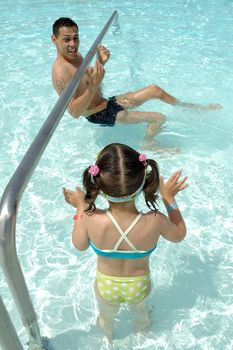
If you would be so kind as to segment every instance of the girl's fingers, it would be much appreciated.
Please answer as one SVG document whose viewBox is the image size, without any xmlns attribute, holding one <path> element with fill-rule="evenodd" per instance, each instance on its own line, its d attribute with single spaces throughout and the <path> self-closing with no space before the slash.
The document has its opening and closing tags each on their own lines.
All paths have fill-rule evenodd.
<svg viewBox="0 0 233 350">
<path fill-rule="evenodd" d="M 181 175 L 181 170 L 176 171 L 173 175 L 173 181 L 176 182 L 178 181 Z"/>
<path fill-rule="evenodd" d="M 186 184 L 182 186 L 178 189 L 178 192 L 182 191 L 190 185 L 188 184 Z"/>
<path fill-rule="evenodd" d="M 160 176 L 160 181 L 159 185 L 160 191 L 162 191 L 164 187 L 164 180 L 163 176 Z"/>
<path fill-rule="evenodd" d="M 181 174 L 181 170 L 177 170 L 179 171 L 174 172 L 170 177 L 167 182 L 168 183 L 175 184 L 178 180 Z"/>
<path fill-rule="evenodd" d="M 162 176 L 160 176 L 160 183 L 163 184 L 164 182 L 164 177 Z"/>
<path fill-rule="evenodd" d="M 188 178 L 187 176 L 185 177 L 181 180 L 178 182 L 177 181 L 177 186 L 179 186 L 179 187 L 183 185 L 184 183 Z"/>
</svg>

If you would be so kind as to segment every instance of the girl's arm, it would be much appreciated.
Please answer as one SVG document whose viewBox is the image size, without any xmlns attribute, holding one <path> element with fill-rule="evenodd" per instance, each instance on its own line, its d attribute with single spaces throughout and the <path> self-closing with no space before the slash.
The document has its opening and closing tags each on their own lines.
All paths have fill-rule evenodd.
<svg viewBox="0 0 233 350">
<path fill-rule="evenodd" d="M 163 177 L 160 177 L 160 191 L 162 199 L 167 211 L 168 217 L 160 213 L 161 221 L 161 235 L 166 239 L 170 241 L 177 242 L 183 240 L 186 234 L 186 227 L 181 213 L 175 200 L 175 197 L 177 193 L 187 188 L 188 184 L 186 184 L 187 176 L 180 180 L 181 171 L 177 171 L 170 177 L 166 183 L 164 183 Z"/>
<path fill-rule="evenodd" d="M 68 189 L 63 188 L 63 193 L 66 201 L 71 205 L 76 208 L 76 212 L 73 218 L 74 220 L 74 224 L 72 234 L 72 242 L 75 247 L 79 250 L 82 251 L 88 249 L 89 245 L 89 239 L 87 227 L 87 216 L 84 212 L 86 205 L 84 198 L 85 196 L 84 192 L 82 192 L 80 188 L 76 186 L 76 191 L 72 191 Z"/>
</svg>

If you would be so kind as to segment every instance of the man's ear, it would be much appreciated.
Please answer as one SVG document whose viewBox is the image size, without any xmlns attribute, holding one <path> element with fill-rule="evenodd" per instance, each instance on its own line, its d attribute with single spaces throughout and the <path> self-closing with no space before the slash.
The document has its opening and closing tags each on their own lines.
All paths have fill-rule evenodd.
<svg viewBox="0 0 233 350">
<path fill-rule="evenodd" d="M 51 39 L 54 44 L 56 44 L 57 39 L 56 38 L 54 34 L 53 36 L 52 34 Z"/>
</svg>

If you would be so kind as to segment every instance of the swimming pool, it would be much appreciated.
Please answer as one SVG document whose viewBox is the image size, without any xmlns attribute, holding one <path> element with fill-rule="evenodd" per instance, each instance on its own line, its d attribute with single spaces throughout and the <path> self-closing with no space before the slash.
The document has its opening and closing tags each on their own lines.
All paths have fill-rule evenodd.
<svg viewBox="0 0 233 350">
<path fill-rule="evenodd" d="M 139 109 L 160 111 L 167 115 L 168 121 L 158 139 L 165 146 L 179 146 L 180 153 L 172 155 L 147 151 L 148 156 L 157 158 L 162 173 L 167 177 L 173 170 L 181 168 L 190 178 L 190 188 L 178 197 L 188 228 L 187 239 L 177 246 L 162 240 L 151 261 L 153 279 L 155 288 L 149 300 L 154 309 L 152 315 L 154 323 L 148 337 L 132 335 L 127 313 L 123 310 L 119 317 L 113 349 L 215 349 L 231 349 L 233 345 L 232 279 L 233 275 L 232 242 L 233 231 L 232 188 L 232 115 L 233 111 L 232 94 L 232 39 L 233 1 L 175 1 L 127 1 L 120 3 L 113 1 L 43 1 L 15 0 L 13 12 L 11 0 L 0 3 L 0 11 L 2 15 L 2 41 L 0 49 L 1 77 L 0 106 L 1 142 L 0 146 L 1 194 L 21 159 L 57 100 L 51 84 L 51 66 L 56 53 L 55 48 L 50 41 L 51 25 L 59 16 L 70 16 L 80 25 L 81 51 L 85 54 L 113 10 L 118 9 L 121 35 L 115 36 L 109 31 L 103 43 L 111 49 L 112 57 L 107 66 L 103 89 L 107 96 L 138 88 L 151 83 L 156 83 L 181 99 L 199 103 L 219 102 L 225 107 L 219 111 L 198 113 L 171 107 L 157 101 L 149 102 Z M 107 349 L 107 345 L 94 323 L 97 313 L 92 286 L 95 270 L 95 257 L 91 251 L 77 253 L 70 243 L 73 210 L 64 203 L 62 196 L 62 186 L 73 187 L 80 182 L 80 174 L 83 168 L 93 162 L 96 152 L 106 144 L 115 141 L 126 142 L 138 149 L 142 147 L 145 125 L 103 128 L 90 124 L 84 120 L 72 120 L 66 112 L 45 152 L 23 196 L 18 214 L 17 231 L 17 249 L 28 286 L 37 313 L 42 335 L 51 338 L 56 350 Z M 23 344 L 27 342 L 27 335 L 20 321 L 1 271 L 0 292 L 9 311 Z"/>
</svg>

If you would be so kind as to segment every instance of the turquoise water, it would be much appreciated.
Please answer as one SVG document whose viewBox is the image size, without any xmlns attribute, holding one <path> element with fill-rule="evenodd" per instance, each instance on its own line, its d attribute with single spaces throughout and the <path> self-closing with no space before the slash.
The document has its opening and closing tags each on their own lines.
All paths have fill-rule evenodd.
<svg viewBox="0 0 233 350">
<path fill-rule="evenodd" d="M 60 16 L 70 16 L 80 25 L 81 51 L 84 55 L 114 10 L 118 9 L 121 35 L 116 36 L 109 32 L 103 42 L 113 53 L 107 65 L 103 89 L 106 97 L 137 89 L 152 83 L 156 83 L 180 99 L 200 103 L 219 102 L 225 107 L 219 111 L 198 113 L 171 107 L 158 101 L 147 102 L 140 110 L 160 111 L 167 115 L 167 123 L 157 138 L 164 147 L 178 146 L 181 151 L 177 154 L 157 154 L 154 150 L 147 151 L 147 156 L 157 159 L 162 174 L 166 177 L 175 169 L 183 169 L 183 173 L 189 176 L 190 187 L 177 198 L 187 223 L 188 231 L 186 239 L 177 245 L 161 240 L 158 248 L 151 258 L 151 268 L 154 286 L 149 302 L 152 309 L 153 327 L 147 336 L 134 336 L 131 332 L 128 313 L 122 309 L 116 329 L 112 349 L 178 350 L 189 349 L 206 350 L 233 349 L 233 265 L 232 250 L 233 238 L 232 181 L 233 167 L 232 162 L 233 146 L 232 137 L 233 121 L 232 82 L 233 60 L 232 28 L 233 20 L 233 4 L 231 0 L 207 1 L 195 0 L 121 1 L 60 1 L 10 0 L 0 2 L 1 30 L 0 63 L 1 67 L 0 94 L 0 154 L 1 194 L 17 166 L 57 100 L 51 84 L 51 68 L 56 52 L 50 40 L 52 22 Z M 42 335 L 51 338 L 56 350 L 110 349 L 95 324 L 97 312 L 92 286 L 94 278 L 96 258 L 91 251 L 79 253 L 71 246 L 71 235 L 73 210 L 63 201 L 62 186 L 73 187 L 80 183 L 82 169 L 93 162 L 96 152 L 109 142 L 121 141 L 141 150 L 145 125 L 104 128 L 90 124 L 84 119 L 74 120 L 65 113 L 22 198 L 17 221 L 17 249 L 28 286 L 37 313 Z M 23 344 L 27 342 L 27 335 L 22 325 L 4 278 L 0 271 L 0 292 L 8 309 Z M 141 209 L 146 209 L 144 203 L 140 200 Z"/>
</svg>

